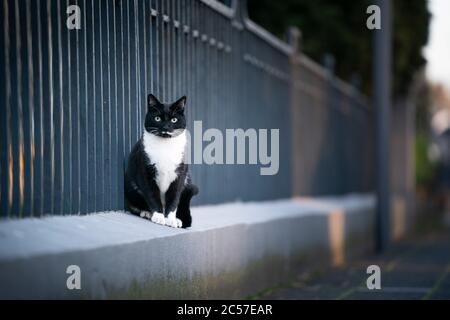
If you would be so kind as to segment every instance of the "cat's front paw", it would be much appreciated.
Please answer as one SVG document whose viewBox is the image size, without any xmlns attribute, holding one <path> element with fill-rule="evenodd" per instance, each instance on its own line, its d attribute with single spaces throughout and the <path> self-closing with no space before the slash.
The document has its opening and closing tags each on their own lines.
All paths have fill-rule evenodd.
<svg viewBox="0 0 450 320">
<path fill-rule="evenodd" d="M 162 213 L 154 212 L 151 218 L 151 221 L 157 224 L 164 225 L 166 224 L 166 220 L 163 214 Z"/>
<path fill-rule="evenodd" d="M 152 216 L 150 212 L 146 211 L 141 211 L 140 213 L 140 217 L 144 218 L 151 219 Z"/>
<path fill-rule="evenodd" d="M 181 228 L 182 226 L 182 222 L 180 219 L 176 218 L 176 213 L 174 212 L 170 212 L 172 213 L 169 213 L 167 218 L 166 219 L 166 225 L 175 228 Z"/>
</svg>

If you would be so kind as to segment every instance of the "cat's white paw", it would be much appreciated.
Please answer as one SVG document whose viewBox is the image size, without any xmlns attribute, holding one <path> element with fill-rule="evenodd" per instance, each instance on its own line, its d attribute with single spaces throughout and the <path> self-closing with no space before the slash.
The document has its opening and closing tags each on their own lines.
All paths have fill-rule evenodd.
<svg viewBox="0 0 450 320">
<path fill-rule="evenodd" d="M 167 219 L 166 217 L 166 225 L 175 228 L 181 228 L 182 226 L 182 222 L 180 219 L 176 218 L 176 214 L 175 212 L 170 212 L 168 215 Z"/>
<path fill-rule="evenodd" d="M 158 224 L 163 225 L 167 224 L 166 223 L 166 220 L 163 214 L 158 212 L 154 212 L 152 216 L 151 217 L 151 221 Z"/>
<path fill-rule="evenodd" d="M 140 217 L 144 218 L 151 219 L 152 216 L 150 212 L 146 211 L 141 211 L 140 213 Z"/>
</svg>

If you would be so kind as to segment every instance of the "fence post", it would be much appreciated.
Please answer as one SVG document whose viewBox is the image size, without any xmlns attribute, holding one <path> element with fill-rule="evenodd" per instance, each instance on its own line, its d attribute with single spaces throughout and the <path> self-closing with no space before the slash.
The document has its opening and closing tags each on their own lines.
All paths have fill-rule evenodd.
<svg viewBox="0 0 450 320">
<path fill-rule="evenodd" d="M 238 0 L 240 1 L 235 1 L 235 8 L 234 19 L 241 23 L 243 23 L 246 18 L 247 20 L 248 16 L 248 5 L 247 0 Z"/>
<path fill-rule="evenodd" d="M 360 114 L 363 112 L 359 101 L 361 84 L 361 76 L 357 73 L 352 73 L 350 80 L 350 83 L 353 89 L 351 99 L 349 106 L 349 112 L 347 116 L 348 120 L 346 127 L 347 136 L 353 138 L 353 142 L 350 148 L 352 152 L 348 156 L 354 164 L 351 167 L 351 178 L 349 179 L 350 183 L 350 190 L 353 191 L 362 189 L 364 184 L 363 181 L 364 180 L 363 175 L 364 153 L 368 151 L 367 143 L 364 143 L 358 133 L 362 128 L 360 121 Z"/>
<path fill-rule="evenodd" d="M 391 79 L 390 75 L 391 71 L 391 4 L 390 0 L 377 0 L 377 4 L 381 9 L 381 21 L 382 25 L 380 30 L 374 30 L 374 71 L 374 105 L 376 112 L 376 173 L 377 177 L 376 182 L 377 206 L 376 215 L 376 249 L 380 252 L 385 250 L 389 244 L 390 236 L 390 196 L 389 165 L 390 161 L 389 146 L 389 125 L 390 117 Z"/>
<path fill-rule="evenodd" d="M 288 43 L 291 46 L 292 50 L 289 62 L 290 62 L 290 95 L 291 131 L 292 141 L 291 139 L 292 153 L 291 169 L 292 175 L 291 181 L 292 193 L 293 196 L 300 196 L 303 190 L 302 189 L 301 181 L 303 181 L 303 165 L 301 161 L 301 151 L 303 147 L 302 140 L 304 136 L 302 131 L 303 127 L 301 124 L 303 114 L 299 90 L 297 89 L 297 85 L 300 81 L 300 67 L 301 31 L 296 27 L 292 26 L 288 28 L 286 36 Z"/>
<path fill-rule="evenodd" d="M 335 81 L 335 59 L 333 55 L 328 53 L 323 56 L 323 64 L 327 72 L 326 84 L 326 92 L 327 122 L 326 134 L 328 155 L 326 158 L 326 164 L 324 167 L 324 176 L 329 178 L 322 187 L 322 190 L 328 193 L 338 194 L 341 181 L 340 177 L 341 171 L 339 170 L 341 163 L 341 150 L 339 143 L 340 143 L 338 125 L 339 127 L 340 122 L 337 117 L 340 115 L 336 107 L 336 92 L 334 83 Z"/>
<path fill-rule="evenodd" d="M 329 72 L 330 76 L 334 75 L 335 63 L 335 59 L 333 55 L 329 53 L 326 53 L 323 58 L 323 64 L 327 71 Z"/>
<path fill-rule="evenodd" d="M 292 55 L 295 56 L 301 52 L 301 45 L 302 35 L 301 30 L 294 26 L 290 26 L 288 29 L 287 36 L 287 40 L 288 44 L 292 47 Z"/>
</svg>

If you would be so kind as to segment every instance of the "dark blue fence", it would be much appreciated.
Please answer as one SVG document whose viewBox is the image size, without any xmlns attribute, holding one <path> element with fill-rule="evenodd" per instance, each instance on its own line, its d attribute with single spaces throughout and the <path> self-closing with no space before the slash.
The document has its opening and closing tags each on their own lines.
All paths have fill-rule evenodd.
<svg viewBox="0 0 450 320">
<path fill-rule="evenodd" d="M 203 129 L 251 128 L 280 129 L 280 167 L 277 175 L 262 176 L 258 165 L 193 164 L 191 168 L 194 182 L 200 187 L 200 194 L 195 200 L 195 204 L 216 203 L 237 200 L 260 200 L 290 197 L 294 195 L 336 193 L 369 190 L 372 185 L 371 140 L 372 117 L 363 98 L 336 79 L 323 80 L 324 69 L 313 63 L 298 62 L 301 56 L 289 45 L 275 38 L 246 18 L 245 1 L 234 1 L 231 7 L 217 1 L 209 0 L 46 0 L 40 1 L 4 0 L 0 6 L 2 29 L 0 33 L 0 151 L 0 217 L 22 217 L 49 214 L 74 214 L 123 209 L 123 177 L 125 160 L 132 146 L 142 134 L 147 94 L 151 92 L 163 100 L 173 100 L 184 94 L 188 96 L 187 111 L 191 132 L 195 121 L 202 121 Z M 66 27 L 67 7 L 76 4 L 81 8 L 81 30 L 70 30 Z"/>
<path fill-rule="evenodd" d="M 374 125 L 372 111 L 368 106 L 367 99 L 359 93 L 356 87 L 342 81 L 334 76 L 332 57 L 325 69 L 303 55 L 299 54 L 292 59 L 293 109 L 293 137 L 294 141 L 293 150 L 294 155 L 293 168 L 293 192 L 297 195 L 313 195 L 342 194 L 356 192 L 369 192 L 373 190 L 374 180 L 373 168 L 374 164 Z"/>
</svg>

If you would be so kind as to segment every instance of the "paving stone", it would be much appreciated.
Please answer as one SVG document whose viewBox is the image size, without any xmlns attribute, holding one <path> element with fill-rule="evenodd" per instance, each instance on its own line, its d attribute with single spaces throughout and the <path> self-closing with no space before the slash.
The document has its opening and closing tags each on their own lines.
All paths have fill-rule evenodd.
<svg viewBox="0 0 450 320">
<path fill-rule="evenodd" d="M 408 299 L 441 299 L 450 300 L 450 232 L 446 232 L 413 239 L 396 244 L 387 252 L 381 255 L 375 255 L 357 260 L 339 268 L 329 268 L 310 273 L 315 275 L 300 281 L 302 275 L 297 276 L 297 280 L 287 286 L 274 289 L 260 297 L 264 299 L 346 299 L 375 300 L 384 299 L 389 300 Z M 367 266 L 374 264 L 380 266 L 381 272 L 381 290 L 368 290 L 365 283 L 368 276 L 366 272 Z"/>
</svg>

